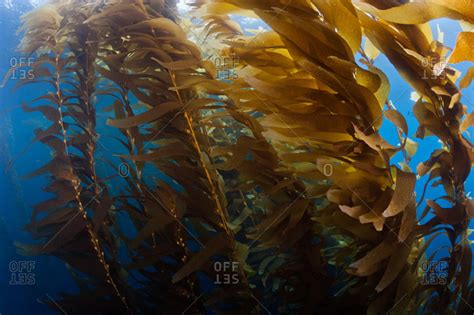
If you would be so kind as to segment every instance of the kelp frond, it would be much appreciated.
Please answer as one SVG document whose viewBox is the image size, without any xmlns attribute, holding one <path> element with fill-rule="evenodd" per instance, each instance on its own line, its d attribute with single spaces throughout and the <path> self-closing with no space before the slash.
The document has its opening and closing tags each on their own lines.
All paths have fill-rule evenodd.
<svg viewBox="0 0 474 315">
<path fill-rule="evenodd" d="M 28 229 L 37 239 L 45 239 L 45 242 L 26 249 L 29 254 L 53 254 L 89 277 L 96 293 L 95 299 L 99 304 L 101 297 L 104 309 L 125 314 L 129 309 L 127 299 L 121 288 L 122 279 L 116 278 L 118 270 L 114 270 L 115 257 L 106 257 L 114 254 L 107 225 L 109 208 L 111 200 L 106 187 L 101 187 L 95 171 L 94 153 L 95 149 L 95 111 L 91 101 L 94 92 L 95 80 L 94 64 L 88 58 L 94 59 L 93 46 L 86 46 L 90 33 L 86 30 L 75 27 L 75 23 L 67 24 L 77 14 L 64 8 L 48 6 L 48 14 L 56 17 L 49 26 L 41 25 L 46 35 L 35 33 L 34 46 L 21 45 L 25 52 L 30 54 L 38 52 L 39 56 L 34 66 L 37 73 L 34 82 L 47 82 L 51 88 L 50 92 L 36 99 L 41 105 L 25 109 L 29 111 L 40 111 L 52 124 L 47 130 L 38 130 L 35 140 L 40 141 L 52 148 L 52 161 L 31 175 L 50 174 L 52 182 L 45 190 L 56 194 L 55 198 L 43 202 L 35 206 L 32 222 L 28 225 Z M 34 13 L 25 17 L 25 33 L 32 34 L 29 27 L 38 27 L 36 19 L 43 17 L 44 10 L 38 10 Z M 63 308 L 79 310 L 84 301 L 78 301 L 74 304 L 65 304 Z M 64 43 L 65 35 L 70 39 L 70 43 Z M 43 219 L 35 219 L 41 215 Z"/>
</svg>

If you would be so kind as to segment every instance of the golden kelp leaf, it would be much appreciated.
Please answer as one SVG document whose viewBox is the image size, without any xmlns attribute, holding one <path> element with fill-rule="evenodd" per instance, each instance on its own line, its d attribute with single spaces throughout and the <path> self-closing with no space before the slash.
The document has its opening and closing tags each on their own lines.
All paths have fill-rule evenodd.
<svg viewBox="0 0 474 315">
<path fill-rule="evenodd" d="M 138 231 L 137 235 L 130 241 L 128 245 L 131 250 L 135 250 L 140 244 L 144 240 L 150 237 L 155 233 L 165 228 L 169 224 L 175 220 L 172 216 L 161 212 L 156 212 L 153 218 L 147 221 L 146 225 Z"/>
<path fill-rule="evenodd" d="M 472 200 L 468 200 L 465 202 L 466 212 L 467 214 L 470 219 L 474 218 L 474 200 L 470 199 Z"/>
<path fill-rule="evenodd" d="M 429 199 L 427 199 L 426 204 L 435 212 L 436 216 L 440 218 L 441 219 L 443 223 L 450 224 L 455 225 L 453 224 L 458 224 L 464 217 L 463 207 L 460 206 L 462 205 L 457 204 L 454 206 L 450 208 L 444 208 L 434 201 Z"/>
<path fill-rule="evenodd" d="M 328 226 L 336 226 L 348 231 L 352 234 L 361 239 L 370 242 L 374 242 L 378 239 L 379 235 L 372 227 L 368 225 L 354 224 L 355 223 L 354 219 L 353 219 L 339 211 L 333 214 L 320 217 L 313 217 L 312 220 L 316 221 Z"/>
<path fill-rule="evenodd" d="M 425 127 L 433 134 L 439 137 L 442 141 L 446 141 L 450 138 L 450 134 L 448 129 L 445 125 L 440 122 L 439 118 L 435 115 L 433 107 L 435 107 L 430 103 L 425 103 L 421 99 L 413 106 L 413 111 L 415 116 L 421 125 Z"/>
<path fill-rule="evenodd" d="M 205 34 L 210 47 L 217 49 L 222 46 L 218 40 L 223 39 L 232 38 L 243 34 L 240 24 L 235 21 L 226 15 L 214 15 L 210 16 L 206 16 L 206 25 L 203 31 Z M 210 37 L 215 34 L 214 38 Z"/>
<path fill-rule="evenodd" d="M 434 178 L 436 178 L 440 176 L 440 165 L 437 163 L 440 158 L 442 155 L 446 155 L 446 152 L 442 150 L 437 150 L 433 151 L 430 158 L 426 161 L 419 163 L 416 167 L 416 173 L 418 178 L 427 174 L 428 173 L 430 173 L 430 180 Z"/>
<path fill-rule="evenodd" d="M 43 245 L 40 251 L 42 254 L 55 251 L 62 248 L 66 243 L 71 241 L 75 237 L 82 231 L 84 231 L 87 222 L 82 215 L 77 215 L 77 211 L 65 225 L 63 226 L 67 227 L 59 230 L 57 234 L 53 235 L 46 244 Z"/>
<path fill-rule="evenodd" d="M 374 93 L 378 101 L 381 108 L 384 106 L 388 98 L 388 96 L 390 92 L 390 86 L 388 78 L 385 73 L 383 73 L 379 68 L 375 67 L 368 62 L 362 59 L 362 63 L 366 65 L 371 72 L 375 73 L 379 77 L 381 82 L 380 85 L 379 89 Z"/>
<path fill-rule="evenodd" d="M 96 22 L 98 20 L 106 19 L 119 16 L 120 17 L 125 17 L 132 23 L 136 21 L 140 21 L 148 19 L 146 13 L 141 10 L 138 6 L 131 3 L 119 3 L 115 5 L 107 8 L 107 9 L 100 13 L 92 15 L 86 20 L 83 22 L 84 24 Z"/>
<path fill-rule="evenodd" d="M 376 151 L 383 150 L 392 149 L 396 149 L 398 148 L 394 146 L 385 141 L 378 133 L 373 133 L 369 135 L 367 135 L 355 125 L 353 125 L 355 132 L 355 134 L 371 148 Z"/>
<path fill-rule="evenodd" d="M 373 211 L 360 215 L 359 220 L 361 224 L 372 223 L 375 229 L 375 230 L 379 232 L 383 230 L 385 219 L 383 216 L 378 213 L 374 211 Z"/>
<path fill-rule="evenodd" d="M 416 223 L 416 201 L 414 196 L 413 195 L 412 199 L 407 206 L 403 213 L 402 220 L 399 231 L 398 238 L 399 242 L 404 242 L 412 231 Z"/>
<path fill-rule="evenodd" d="M 405 244 L 401 244 L 395 251 L 396 253 L 392 255 L 389 261 L 386 269 L 381 280 L 380 280 L 375 289 L 378 292 L 380 292 L 389 286 L 398 276 L 407 262 L 407 259 L 411 248 Z"/>
<path fill-rule="evenodd" d="M 471 25 L 474 24 L 474 12 L 473 8 L 474 4 L 473 0 L 452 1 L 450 0 L 424 0 L 427 1 L 429 5 L 430 4 L 441 5 L 451 9 L 462 15 L 464 20 L 468 21 Z"/>
<path fill-rule="evenodd" d="M 452 96 L 450 102 L 448 106 L 448 108 L 452 109 L 456 104 L 458 104 L 461 98 L 461 93 L 457 93 L 453 95 Z"/>
<path fill-rule="evenodd" d="M 474 61 L 474 32 L 461 32 L 458 36 L 454 50 L 449 58 L 449 63 L 457 63 L 465 61 Z"/>
<path fill-rule="evenodd" d="M 469 293 L 472 287 L 470 284 L 470 280 L 472 272 L 471 273 L 472 267 L 472 248 L 470 242 L 463 242 L 462 247 L 460 254 L 461 255 L 460 260 L 461 271 L 459 276 L 456 280 L 456 286 L 462 289 L 463 295 L 463 299 L 469 299 Z M 459 312 L 457 313 L 462 313 L 469 312 L 470 306 L 466 306 L 461 303 L 458 308 Z"/>
<path fill-rule="evenodd" d="M 353 54 L 356 54 L 359 49 L 362 37 L 361 29 L 356 12 L 350 0 L 341 0 L 337 1 L 327 0 L 311 0 L 314 4 L 323 15 L 325 20 L 336 28 L 337 32 L 345 39 L 351 48 Z"/>
<path fill-rule="evenodd" d="M 339 189 L 331 187 L 327 192 L 326 194 L 326 198 L 331 202 L 339 205 L 343 205 L 349 203 L 351 200 L 351 194 L 344 190 Z"/>
<path fill-rule="evenodd" d="M 373 6 L 358 0 L 354 2 L 356 7 L 362 10 L 386 21 L 399 24 L 422 24 L 434 19 L 445 17 L 460 20 L 464 19 L 473 23 L 474 21 L 474 16 L 472 13 L 472 4 L 469 4 L 470 0 L 466 1 L 458 1 L 460 2 L 464 2 L 464 7 L 460 4 L 461 7 L 454 9 L 451 1 L 433 0 L 429 0 L 405 3 L 405 4 L 384 10 L 380 10 Z"/>
<path fill-rule="evenodd" d="M 304 93 L 307 89 L 300 87 L 295 87 L 294 89 L 288 90 L 282 89 L 284 84 L 277 85 L 278 83 L 274 81 L 269 83 L 265 78 L 260 79 L 258 75 L 259 71 L 257 68 L 246 67 L 238 72 L 239 77 L 243 78 L 247 83 L 257 91 L 265 95 L 272 96 L 272 95 L 283 98 L 290 97 L 295 97 Z"/>
<path fill-rule="evenodd" d="M 366 39 L 363 49 L 368 58 L 372 59 L 370 60 L 375 60 L 380 53 L 380 52 L 374 44 L 367 38 Z"/>
<path fill-rule="evenodd" d="M 362 206 L 360 205 L 352 207 L 347 206 L 343 205 L 339 205 L 339 207 L 341 210 L 341 211 L 354 218 L 357 219 L 366 212 L 366 209 Z"/>
<path fill-rule="evenodd" d="M 35 136 L 35 138 L 31 140 L 32 141 L 25 146 L 25 148 L 14 158 L 16 159 L 21 156 L 27 152 L 28 152 L 32 145 L 36 142 L 41 142 L 45 141 L 50 137 L 55 135 L 59 135 L 61 130 L 60 126 L 57 124 L 53 124 L 48 128 L 44 130 L 40 129 L 38 129 L 34 130 Z"/>
<path fill-rule="evenodd" d="M 174 274 L 172 278 L 172 282 L 175 283 L 180 281 L 192 273 L 200 268 L 205 264 L 209 262 L 211 257 L 219 253 L 220 250 L 225 248 L 229 245 L 225 234 L 221 233 L 213 237 L 210 241 L 206 243 L 205 247 L 200 249 L 200 251 L 193 255 L 187 263 L 179 270 Z"/>
<path fill-rule="evenodd" d="M 461 132 L 465 132 L 469 127 L 474 126 L 474 112 L 471 112 L 464 118 L 460 126 L 460 130 Z"/>
<path fill-rule="evenodd" d="M 405 145 L 405 149 L 409 156 L 409 157 L 413 157 L 416 153 L 418 149 L 418 143 L 409 138 L 408 137 Z"/>
<path fill-rule="evenodd" d="M 404 117 L 398 111 L 393 109 L 389 109 L 384 113 L 387 118 L 388 119 L 396 126 L 402 130 L 405 134 L 406 135 L 408 135 L 408 126 Z"/>
<path fill-rule="evenodd" d="M 351 62 L 332 56 L 327 58 L 326 64 L 336 73 L 347 79 L 352 80 L 353 77 L 359 85 L 367 87 L 370 91 L 374 93 L 380 89 L 382 83 L 379 75 L 372 72 L 364 69 Z"/>
<path fill-rule="evenodd" d="M 386 239 L 370 251 L 362 258 L 351 264 L 350 267 L 354 274 L 358 275 L 363 276 L 369 275 L 377 271 L 380 267 L 378 263 L 391 256 L 399 245 L 391 240 Z"/>
<path fill-rule="evenodd" d="M 221 163 L 216 163 L 215 167 L 221 170 L 229 170 L 236 169 L 244 163 L 247 155 L 250 151 L 255 142 L 251 138 L 247 137 L 240 137 L 237 141 L 236 145 L 232 147 L 221 147 L 217 148 L 210 153 L 214 155 L 225 153 L 231 153 L 230 156 L 226 157 L 226 161 Z"/>
<path fill-rule="evenodd" d="M 472 82 L 472 81 L 474 77 L 474 66 L 471 66 L 466 73 L 460 81 L 459 85 L 461 89 L 467 88 Z"/>
<path fill-rule="evenodd" d="M 455 182 L 460 183 L 464 183 L 470 173 L 472 166 L 472 162 L 470 156 L 470 152 L 472 152 L 472 145 L 466 140 L 462 136 L 452 142 L 452 148 L 453 153 L 452 161 L 453 173 Z"/>
<path fill-rule="evenodd" d="M 172 143 L 170 144 L 164 145 L 152 150 L 152 153 L 138 155 L 126 156 L 121 155 L 121 157 L 127 158 L 134 161 L 152 161 L 170 157 L 170 158 L 175 157 L 183 156 L 184 157 L 189 156 L 193 153 L 188 148 L 184 146 L 180 143 Z"/>
<path fill-rule="evenodd" d="M 347 43 L 329 26 L 318 19 L 314 19 L 309 23 L 289 13 L 284 14 L 289 16 L 285 19 L 281 18 L 275 19 L 273 14 L 258 11 L 259 16 L 272 27 L 272 29 L 289 42 L 293 43 L 295 48 L 303 52 L 312 59 L 324 60 L 324 56 L 334 56 L 343 59 L 353 59 L 353 55 Z M 291 52 L 293 49 L 288 44 L 287 46 Z"/>
<path fill-rule="evenodd" d="M 119 128 L 129 128 L 138 126 L 155 121 L 169 112 L 177 110 L 181 105 L 175 102 L 169 102 L 167 103 L 159 104 L 150 110 L 141 114 L 127 118 L 121 119 L 108 119 L 107 122 L 108 125 Z"/>
<path fill-rule="evenodd" d="M 402 171 L 407 172 L 412 172 L 412 170 L 408 164 L 406 162 L 402 161 L 397 163 L 400 167 Z"/>
<path fill-rule="evenodd" d="M 211 15 L 223 15 L 234 14 L 248 17 L 253 18 L 258 18 L 258 16 L 250 10 L 245 10 L 237 6 L 230 3 L 220 2 L 208 2 L 203 6 L 193 11 L 194 15 L 202 16 Z"/>
<path fill-rule="evenodd" d="M 247 38 L 245 37 L 238 40 L 230 40 L 226 41 L 231 47 L 238 48 L 257 49 L 272 48 L 276 49 L 277 48 L 285 48 L 280 36 L 276 32 L 272 31 L 263 31 L 252 37 Z M 225 53 L 228 50 L 224 50 Z"/>
<path fill-rule="evenodd" d="M 190 59 L 174 61 L 167 62 L 159 60 L 158 59 L 153 57 L 152 59 L 159 63 L 160 65 L 169 70 L 174 71 L 185 70 L 190 69 L 194 69 L 199 67 L 199 62 L 201 62 L 197 59 Z"/>
<path fill-rule="evenodd" d="M 308 208 L 309 200 L 300 198 L 290 203 L 284 204 L 277 208 L 260 223 L 256 226 L 254 231 L 247 236 L 252 239 L 261 240 L 264 246 L 269 245 L 265 242 L 268 242 L 267 237 L 268 239 L 270 233 L 277 233 L 281 236 L 281 231 L 277 228 L 282 226 L 281 224 L 285 225 L 284 233 L 288 233 L 289 229 L 297 224 L 301 219 L 305 213 Z M 287 224 L 284 224 L 289 216 L 290 218 Z"/>
<path fill-rule="evenodd" d="M 400 170 L 396 167 L 396 186 L 390 203 L 387 208 L 383 213 L 383 217 L 389 217 L 394 216 L 403 211 L 407 206 L 413 197 L 416 180 L 416 175 L 412 173 L 407 173 Z"/>
<path fill-rule="evenodd" d="M 433 42 L 433 31 L 432 31 L 430 23 L 429 22 L 427 23 L 416 25 L 416 26 L 423 34 L 426 39 L 427 43 L 430 44 Z"/>
<path fill-rule="evenodd" d="M 176 23 L 169 19 L 165 18 L 157 18 L 153 19 L 147 19 L 143 21 L 133 24 L 133 25 L 122 28 L 125 31 L 139 31 L 143 29 L 151 29 L 149 28 L 155 29 L 160 32 L 166 32 L 181 39 L 185 39 L 186 35 L 182 28 L 177 25 Z"/>
</svg>

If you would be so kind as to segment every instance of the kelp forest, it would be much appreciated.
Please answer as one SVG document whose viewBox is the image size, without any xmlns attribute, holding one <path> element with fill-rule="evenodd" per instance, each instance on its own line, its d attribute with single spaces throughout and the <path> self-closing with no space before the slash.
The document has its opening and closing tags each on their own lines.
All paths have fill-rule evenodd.
<svg viewBox="0 0 474 315">
<path fill-rule="evenodd" d="M 78 289 L 73 292 L 53 292 L 57 298 L 39 300 L 55 313 L 71 315 L 182 314 L 474 314 L 474 296 L 471 218 L 474 212 L 468 180 L 474 160 L 471 132 L 474 124 L 473 103 L 463 96 L 472 88 L 474 52 L 474 1 L 462 0 L 186 0 L 189 11 L 181 12 L 175 0 L 50 0 L 22 16 L 19 50 L 36 76 L 18 83 L 11 93 L 25 93 L 30 86 L 41 86 L 41 95 L 20 104 L 26 116 L 38 115 L 46 127 L 29 130 L 31 143 L 24 143 L 21 154 L 11 162 L 28 156 L 31 145 L 40 145 L 50 150 L 49 161 L 32 172 L 20 174 L 28 181 L 40 176 L 47 178 L 47 186 L 38 188 L 50 197 L 31 208 L 26 229 L 32 242 L 16 242 L 16 250 L 24 256 L 51 255 L 65 264 Z M 400 105 L 389 98 L 393 75 L 408 84 L 412 92 L 411 121 L 397 109 Z M 442 18 L 463 26 L 451 48 L 440 40 L 431 22 Z M 248 18 L 260 20 L 265 27 L 249 33 L 237 21 Z M 430 139 L 434 140 L 417 166 L 410 163 L 418 147 Z M 389 75 L 376 65 L 376 58 L 385 58 L 395 72 Z M 467 72 L 455 68 L 460 63 L 469 65 Z M 115 145 L 103 145 L 105 136 Z M 114 170 L 106 176 L 100 167 Z M 389 139 L 384 126 L 394 134 Z"/>
</svg>

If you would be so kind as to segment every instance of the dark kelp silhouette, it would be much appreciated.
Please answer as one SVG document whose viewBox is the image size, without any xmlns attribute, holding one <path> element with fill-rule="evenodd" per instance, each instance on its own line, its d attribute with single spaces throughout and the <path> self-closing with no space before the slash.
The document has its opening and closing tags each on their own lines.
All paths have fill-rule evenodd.
<svg viewBox="0 0 474 315">
<path fill-rule="evenodd" d="M 209 49 L 195 45 L 181 26 L 175 1 L 70 1 L 54 0 L 24 16 L 22 52 L 36 56 L 34 82 L 48 84 L 48 92 L 25 107 L 26 112 L 39 111 L 52 124 L 45 130 L 35 130 L 35 140 L 48 145 L 53 153 L 51 161 L 28 176 L 48 174 L 51 180 L 46 190 L 57 196 L 35 206 L 28 229 L 40 244 L 19 246 L 26 254 L 53 254 L 68 263 L 81 291 L 79 295 L 64 295 L 56 302 L 69 314 L 168 314 L 216 312 L 221 313 L 319 313 L 454 312 L 465 315 L 474 303 L 471 276 L 472 257 L 468 227 L 474 204 L 465 194 L 464 183 L 472 167 L 473 146 L 462 134 L 473 122 L 460 101 L 461 89 L 472 83 L 472 67 L 456 87 L 457 72 L 448 66 L 436 67 L 449 51 L 433 39 L 425 23 L 434 18 L 446 17 L 474 23 L 469 1 L 428 0 L 420 4 L 401 1 L 305 1 L 281 2 L 256 0 L 195 1 L 193 13 L 204 25 L 205 39 L 221 41 L 220 58 L 232 59 L 239 76 L 222 78 L 216 74 L 226 65 L 212 63 L 201 52 Z M 437 136 L 444 144 L 413 172 L 407 164 L 416 149 L 405 120 L 387 99 L 390 87 L 386 75 L 372 64 L 376 53 L 383 53 L 420 96 L 413 109 L 419 124 L 416 137 Z M 97 103 L 108 98 L 114 101 L 104 111 L 113 116 L 106 123 L 120 132 L 114 137 L 127 153 L 115 154 L 128 170 L 126 178 L 99 178 L 97 170 Z M 443 233 L 450 241 L 447 284 L 422 284 L 419 267 L 431 242 Z M 427 199 L 423 213 L 416 215 L 425 195 L 416 200 L 414 192 L 417 175 L 430 175 L 425 190 L 431 181 L 444 187 L 450 208 L 443 208 L 435 201 Z M 270 26 L 270 30 L 247 37 L 228 14 L 256 16 Z M 461 33 L 449 61 L 473 61 L 468 45 L 472 32 Z M 396 126 L 401 144 L 395 147 L 378 134 L 384 116 Z M 132 237 L 120 222 L 119 215 L 126 218 L 138 233 Z M 390 160 L 399 151 L 406 160 L 397 168 Z M 226 272 L 236 276 L 234 283 L 221 283 Z M 106 161 L 119 173 L 121 168 L 112 158 Z M 130 261 L 126 262 L 118 256 L 125 250 Z M 432 209 L 432 219 L 420 223 Z M 157 179 L 150 170 L 162 174 Z M 222 268 L 231 262 L 232 270 Z"/>
</svg>

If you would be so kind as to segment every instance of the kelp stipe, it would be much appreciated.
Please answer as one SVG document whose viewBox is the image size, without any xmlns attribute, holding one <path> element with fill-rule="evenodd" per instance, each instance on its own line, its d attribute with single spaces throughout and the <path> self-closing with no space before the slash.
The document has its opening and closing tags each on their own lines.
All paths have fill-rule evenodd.
<svg viewBox="0 0 474 315">
<path fill-rule="evenodd" d="M 114 110 L 116 118 L 108 123 L 122 129 L 127 140 L 123 142 L 131 154 L 127 157 L 134 165 L 133 178 L 128 178 L 129 188 L 126 194 L 107 199 L 116 201 L 116 209 L 127 212 L 139 232 L 136 239 L 125 240 L 134 263 L 126 268 L 146 278 L 141 288 L 136 288 L 133 299 L 143 302 L 131 309 L 128 297 L 124 296 L 107 269 L 104 257 L 99 257 L 105 268 L 107 280 L 123 303 L 124 310 L 145 313 L 184 310 L 196 299 L 196 280 L 187 276 L 199 269 L 211 274 L 215 273 L 209 258 L 221 256 L 233 261 L 238 260 L 233 234 L 228 226 L 224 197 L 215 171 L 211 170 L 200 142 L 201 135 L 192 122 L 200 117 L 191 112 L 206 104 L 214 103 L 215 99 L 197 99 L 193 88 L 182 87 L 184 78 L 207 80 L 207 76 L 192 70 L 201 64 L 199 51 L 185 38 L 184 34 L 173 21 L 161 16 L 154 4 L 123 2 L 93 6 L 79 2 L 57 2 L 55 7 L 48 7 L 61 17 L 56 32 L 61 34 L 66 47 L 56 55 L 65 54 L 64 67 L 57 70 L 56 83 L 62 72 L 75 72 L 70 78 L 78 81 L 79 87 L 72 80 L 67 82 L 73 87 L 68 89 L 68 100 L 77 99 L 78 103 L 72 104 L 67 113 L 83 124 L 80 142 L 69 141 L 66 137 L 74 138 L 62 130 L 64 141 L 82 152 L 83 157 L 71 156 L 66 145 L 64 154 L 78 176 L 70 179 L 78 199 L 84 188 L 93 188 L 96 195 L 91 194 L 91 202 L 107 188 L 97 186 L 98 179 L 94 171 L 95 130 L 89 128 L 95 126 L 95 110 L 91 105 L 90 100 L 95 88 L 95 70 L 100 73 L 102 82 L 108 79 L 119 86 L 104 91 L 96 90 L 96 95 L 107 94 L 115 96 Z M 68 297 L 60 302 L 67 311 L 80 313 L 87 307 L 89 312 L 115 313 L 121 310 L 106 309 L 117 303 L 108 298 L 110 306 L 99 303 L 83 303 L 90 292 L 84 292 L 80 297 Z M 150 162 L 185 190 L 179 191 L 160 181 L 149 187 L 143 178 L 140 162 Z M 103 243 L 110 239 L 108 212 L 112 209 L 111 204 L 104 203 L 98 214 L 91 217 L 93 223 L 105 226 Z M 150 108 L 147 113 L 135 115 L 128 99 L 129 92 Z M 88 224 L 84 222 L 99 255 L 101 245 Z M 188 246 L 196 240 L 202 248 L 194 255 Z M 226 295 L 231 299 L 240 296 L 227 292 L 235 286 L 220 292 L 221 300 Z M 60 249 L 67 252 L 70 239 L 79 235 L 73 234 Z M 247 286 L 243 270 L 239 268 L 243 286 Z M 169 52 L 159 50 L 160 45 L 169 45 Z M 92 282 L 96 282 L 101 275 L 90 276 Z M 93 261 L 83 260 L 83 264 L 91 266 Z M 57 91 L 60 105 L 64 97 Z M 158 37 L 155 31 L 159 31 L 167 37 Z M 65 125 L 64 119 L 60 117 L 58 125 Z M 166 15 L 173 11 L 162 7 Z M 83 203 L 77 206 L 84 213 Z M 78 266 L 65 259 L 73 268 Z M 152 146 L 152 150 L 145 150 L 145 146 Z M 148 128 L 137 128 L 146 123 Z M 97 42 L 101 49 L 94 50 Z M 61 231 L 52 234 L 51 240 Z M 93 287 L 99 294 L 101 288 Z M 189 232 L 190 226 L 197 232 Z M 79 27 L 68 28 L 76 23 Z M 60 91 L 59 83 L 54 87 Z M 81 108 L 79 113 L 73 106 Z M 110 249 L 111 255 L 117 251 Z M 69 253 L 77 257 L 78 253 Z"/>
<path fill-rule="evenodd" d="M 35 80 L 29 82 L 47 83 L 50 89 L 45 95 L 33 100 L 38 105 L 25 107 L 25 111 L 39 111 L 53 124 L 45 130 L 37 130 L 35 139 L 49 146 L 52 151 L 52 160 L 29 176 L 48 174 L 52 182 L 44 190 L 53 193 L 57 196 L 35 206 L 31 222 L 27 228 L 35 238 L 45 241 L 33 246 L 22 246 L 22 250 L 29 254 L 52 254 L 63 260 L 82 275 L 81 283 L 87 278 L 87 285 L 80 284 L 81 296 L 75 297 L 65 296 L 62 302 L 63 307 L 68 313 L 85 311 L 85 307 L 92 303 L 106 312 L 126 313 L 130 307 L 122 285 L 121 273 L 114 256 L 116 251 L 112 237 L 108 229 L 112 221 L 108 215 L 112 200 L 106 187 L 102 185 L 96 173 L 94 156 L 96 136 L 95 131 L 95 110 L 92 101 L 96 77 L 94 69 L 95 56 L 94 45 L 89 45 L 93 35 L 89 28 L 76 26 L 82 23 L 81 19 L 95 9 L 78 2 L 76 7 L 55 3 L 40 8 L 24 17 L 23 29 L 25 36 L 20 48 L 25 54 L 37 54 L 37 60 L 33 66 L 36 72 Z"/>
<path fill-rule="evenodd" d="M 424 58 L 444 58 L 447 48 L 433 40 L 424 22 L 442 16 L 474 22 L 467 5 L 448 6 L 444 0 L 402 4 L 396 1 L 306 1 L 275 3 L 268 1 L 195 1 L 195 13 L 204 23 L 205 38 L 222 40 L 221 57 L 237 60 L 238 77 L 217 78 L 215 66 L 201 56 L 200 47 L 190 41 L 179 24 L 175 1 L 128 1 L 53 1 L 24 17 L 22 51 L 39 55 L 34 67 L 37 81 L 49 83 L 50 91 L 24 110 L 41 112 L 52 124 L 47 130 L 37 130 L 35 140 L 50 146 L 54 154 L 51 161 L 32 175 L 50 174 L 51 182 L 47 189 L 58 196 L 35 207 L 28 229 L 42 244 L 21 247 L 31 254 L 54 254 L 69 264 L 82 292 L 56 301 L 70 314 L 179 314 L 183 312 L 249 313 L 274 312 L 306 314 L 344 312 L 377 314 L 387 312 L 467 312 L 472 299 L 471 262 L 468 223 L 473 214 L 473 202 L 465 196 L 464 185 L 473 161 L 473 146 L 462 134 L 470 123 L 455 83 L 455 71 L 448 67 L 440 69 L 425 66 Z M 436 135 L 445 145 L 417 168 L 417 175 L 430 174 L 430 180 L 438 179 L 453 207 L 445 209 L 432 200 L 418 219 L 416 210 L 425 196 L 414 196 L 416 177 L 407 164 L 414 150 L 405 119 L 388 100 L 389 80 L 372 62 L 379 50 L 384 54 L 421 97 L 413 109 L 420 124 L 416 136 Z M 127 153 L 116 153 L 130 172 L 125 178 L 97 178 L 96 103 L 106 99 L 114 100 L 106 110 L 113 116 L 106 124 L 119 129 L 117 140 Z M 448 286 L 421 284 L 419 268 L 430 242 L 442 231 L 451 239 Z M 233 13 L 260 17 L 271 29 L 252 37 L 246 36 L 228 15 Z M 384 117 L 395 125 L 401 143 L 394 147 L 378 134 Z M 467 32 L 459 40 L 452 60 L 472 60 L 461 45 L 471 35 Z M 128 217 L 137 232 L 132 238 L 115 219 L 119 213 Z M 224 263 L 231 263 L 236 282 L 222 284 Z M 391 158 L 401 151 L 406 161 L 397 168 Z M 117 256 L 124 248 L 132 262 L 125 264 Z M 472 70 L 461 80 L 461 88 L 469 85 Z M 420 224 L 431 208 L 435 215 L 426 223 Z M 419 17 L 410 10 L 425 10 L 430 13 Z M 105 183 L 111 181 L 120 189 L 111 191 Z M 106 161 L 120 173 L 119 166 L 110 160 Z M 158 180 L 151 172 L 161 173 Z"/>
<path fill-rule="evenodd" d="M 123 97 L 116 105 L 119 111 L 124 105 L 127 111 L 108 123 L 123 130 L 132 145 L 138 138 L 140 143 L 139 150 L 126 157 L 134 164 L 146 162 L 155 166 L 171 180 L 182 187 L 183 191 L 172 190 L 168 184 L 160 181 L 150 186 L 143 181 L 137 189 L 135 200 L 145 199 L 142 210 L 145 215 L 142 221 L 134 221 L 140 233 L 138 238 L 133 240 L 132 255 L 139 272 L 148 278 L 150 287 L 156 286 L 157 281 L 163 282 L 163 288 L 170 287 L 171 296 L 167 298 L 159 291 L 144 287 L 143 292 L 150 296 L 150 303 L 155 303 L 160 310 L 178 311 L 189 306 L 197 297 L 197 278 L 187 276 L 199 269 L 212 273 L 210 257 L 220 255 L 234 258 L 233 237 L 227 225 L 224 203 L 225 199 L 220 193 L 214 171 L 210 170 L 199 141 L 202 136 L 193 124 L 193 119 L 200 119 L 194 112 L 202 106 L 216 101 L 198 99 L 196 91 L 185 85 L 184 79 L 206 81 L 207 77 L 193 70 L 201 65 L 200 54 L 196 47 L 186 39 L 185 35 L 176 24 L 146 7 L 125 2 L 118 4 L 120 10 L 113 6 L 87 22 L 101 33 L 104 47 L 113 47 L 103 51 L 100 57 L 104 64 L 99 70 L 103 76 L 121 87 L 124 96 L 131 92 L 147 109 L 146 113 L 133 115 L 133 105 L 126 104 Z M 189 247 L 190 242 L 198 243 L 199 251 L 195 254 Z M 123 207 L 133 218 L 135 210 L 129 204 Z M 173 258 L 173 264 L 165 264 L 164 257 Z M 122 12 L 129 12 L 127 19 L 123 21 Z M 153 274 L 144 270 L 154 266 Z M 119 23 L 123 26 L 120 30 L 113 27 Z M 130 39 L 122 42 L 116 38 Z M 144 124 L 149 128 L 138 128 Z M 142 174 L 138 168 L 137 174 Z"/>
</svg>

